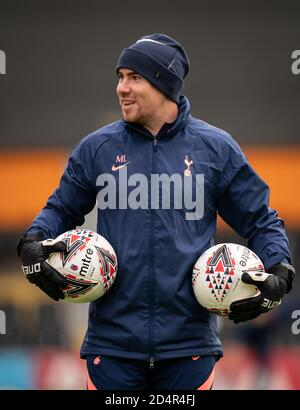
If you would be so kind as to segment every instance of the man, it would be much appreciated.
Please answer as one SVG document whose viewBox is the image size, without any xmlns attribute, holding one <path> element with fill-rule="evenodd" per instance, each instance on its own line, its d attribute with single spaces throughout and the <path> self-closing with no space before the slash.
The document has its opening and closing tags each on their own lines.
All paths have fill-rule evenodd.
<svg viewBox="0 0 300 410">
<path fill-rule="evenodd" d="M 240 148 L 227 133 L 191 116 L 189 101 L 180 93 L 189 69 L 189 60 L 183 48 L 177 41 L 163 34 L 154 34 L 143 37 L 122 52 L 117 64 L 118 83 L 117 90 L 123 119 L 99 129 L 82 140 L 72 153 L 58 188 L 49 199 L 46 205 L 19 242 L 18 249 L 28 279 L 55 300 L 63 299 L 64 279 L 44 262 L 49 253 L 65 249 L 61 241 L 50 246 L 42 245 L 41 239 L 52 238 L 83 223 L 85 214 L 91 211 L 97 198 L 99 211 L 97 231 L 114 246 L 119 262 L 118 278 L 109 293 L 90 305 L 88 329 L 80 354 L 86 359 L 92 384 L 100 389 L 198 389 L 211 388 L 215 363 L 222 355 L 221 343 L 216 333 L 216 316 L 203 309 L 196 301 L 192 289 L 191 279 L 193 265 L 201 254 L 213 244 L 217 213 L 242 236 L 249 239 L 248 245 L 263 261 L 267 272 L 271 274 L 265 282 L 258 284 L 250 274 L 244 274 L 243 280 L 247 283 L 255 283 L 261 289 L 261 296 L 233 304 L 230 316 L 236 323 L 251 319 L 271 309 L 291 288 L 294 274 L 288 242 L 282 222 L 268 205 L 269 192 L 267 186 L 251 168 Z"/>
</svg>

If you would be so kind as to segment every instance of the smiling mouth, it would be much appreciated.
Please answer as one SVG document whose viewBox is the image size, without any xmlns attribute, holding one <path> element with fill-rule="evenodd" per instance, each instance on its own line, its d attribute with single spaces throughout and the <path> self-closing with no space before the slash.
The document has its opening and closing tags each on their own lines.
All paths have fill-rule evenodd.
<svg viewBox="0 0 300 410">
<path fill-rule="evenodd" d="M 135 105 L 135 102 L 129 101 L 123 101 L 121 104 L 122 107 L 128 107 L 133 105 L 134 103 Z"/>
</svg>

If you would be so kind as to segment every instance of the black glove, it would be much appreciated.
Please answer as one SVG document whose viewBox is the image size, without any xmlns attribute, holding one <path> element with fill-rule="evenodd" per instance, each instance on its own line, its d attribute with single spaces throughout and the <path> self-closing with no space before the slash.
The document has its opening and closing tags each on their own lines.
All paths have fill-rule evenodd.
<svg viewBox="0 0 300 410">
<path fill-rule="evenodd" d="M 37 232 L 37 233 L 21 238 L 18 244 L 17 249 L 20 258 L 22 262 L 22 268 L 25 275 L 29 282 L 36 285 L 50 297 L 54 300 L 64 299 L 64 294 L 61 289 L 66 286 L 67 280 L 56 270 L 47 263 L 46 260 L 51 253 L 65 251 L 66 249 L 66 244 L 62 241 L 55 242 L 55 240 L 46 240 L 42 242 L 43 236 L 42 232 Z"/>
<path fill-rule="evenodd" d="M 233 320 L 236 323 L 242 322 L 253 319 L 259 316 L 260 314 L 268 312 L 280 305 L 282 297 L 291 289 L 294 273 L 294 269 L 291 265 L 283 264 L 273 266 L 269 270 L 269 274 L 262 272 L 257 272 L 245 271 L 242 275 L 241 280 L 245 283 L 255 285 L 261 293 L 257 296 L 233 302 L 230 306 L 230 310 L 229 319 Z"/>
</svg>

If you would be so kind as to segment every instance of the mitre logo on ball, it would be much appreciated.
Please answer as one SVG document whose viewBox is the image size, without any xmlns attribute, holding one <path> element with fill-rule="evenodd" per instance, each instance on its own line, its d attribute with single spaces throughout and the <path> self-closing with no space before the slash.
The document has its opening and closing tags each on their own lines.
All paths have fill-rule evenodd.
<svg viewBox="0 0 300 410">
<path fill-rule="evenodd" d="M 76 229 L 64 233 L 54 240 L 56 241 L 61 240 L 66 243 L 66 251 L 52 253 L 47 260 L 48 263 L 67 279 L 67 283 L 66 287 L 62 289 L 66 300 L 78 303 L 84 303 L 93 301 L 103 296 L 110 288 L 115 280 L 118 268 L 117 257 L 113 248 L 109 242 L 102 236 L 90 230 L 84 229 Z M 43 242 L 48 242 L 53 240 L 47 240 Z"/>
<path fill-rule="evenodd" d="M 212 312 L 228 317 L 230 310 L 230 304 L 235 301 L 259 295 L 259 289 L 253 285 L 243 283 L 241 280 L 242 273 L 246 271 L 264 272 L 264 267 L 262 262 L 256 254 L 246 247 L 238 244 L 228 243 L 223 243 L 210 248 L 201 255 L 194 266 L 192 280 L 193 288 L 197 301 L 204 307 Z"/>
</svg>

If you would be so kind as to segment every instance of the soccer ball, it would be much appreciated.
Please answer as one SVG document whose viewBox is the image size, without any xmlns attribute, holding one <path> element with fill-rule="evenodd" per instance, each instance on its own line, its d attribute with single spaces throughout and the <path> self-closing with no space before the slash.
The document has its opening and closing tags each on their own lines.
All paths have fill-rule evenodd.
<svg viewBox="0 0 300 410">
<path fill-rule="evenodd" d="M 204 307 L 210 311 L 226 317 L 230 312 L 230 304 L 235 301 L 259 295 L 261 293 L 256 286 L 241 282 L 241 274 L 246 271 L 264 272 L 264 267 L 262 262 L 256 254 L 246 247 L 232 243 L 223 243 L 212 247 L 205 251 L 199 258 L 193 268 L 192 282 L 194 293 L 198 302 Z"/>
<path fill-rule="evenodd" d="M 55 241 L 61 240 L 66 243 L 67 247 L 66 252 L 56 252 L 51 254 L 46 262 L 48 263 L 67 279 L 67 283 L 66 287 L 62 289 L 65 296 L 65 300 L 77 303 L 84 303 L 91 302 L 103 296 L 110 288 L 116 277 L 118 266 L 116 254 L 113 248 L 105 238 L 98 234 L 90 230 L 84 229 L 75 229 L 64 233 L 57 237 Z M 52 241 L 51 239 L 45 241 Z"/>
</svg>

